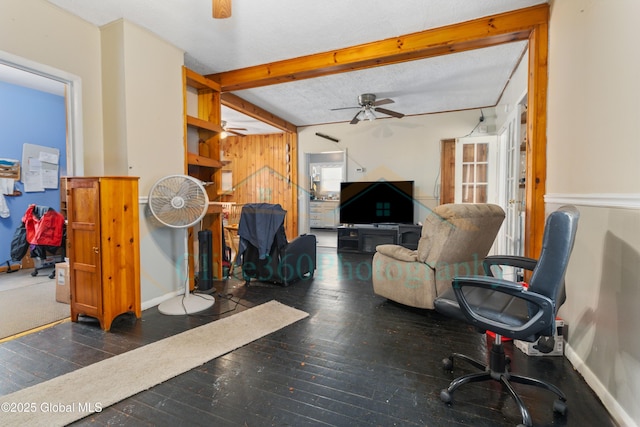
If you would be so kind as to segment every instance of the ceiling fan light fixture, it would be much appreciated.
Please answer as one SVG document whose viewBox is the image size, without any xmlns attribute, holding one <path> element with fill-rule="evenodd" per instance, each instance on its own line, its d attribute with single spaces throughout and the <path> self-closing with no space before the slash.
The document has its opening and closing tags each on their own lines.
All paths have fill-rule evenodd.
<svg viewBox="0 0 640 427">
<path fill-rule="evenodd" d="M 366 120 L 373 121 L 377 118 L 376 117 L 373 111 L 369 107 L 365 107 L 364 112 L 364 119 Z"/>
<path fill-rule="evenodd" d="M 231 0 L 212 0 L 213 18 L 220 19 L 225 19 L 231 17 L 232 8 L 231 5 Z"/>
</svg>

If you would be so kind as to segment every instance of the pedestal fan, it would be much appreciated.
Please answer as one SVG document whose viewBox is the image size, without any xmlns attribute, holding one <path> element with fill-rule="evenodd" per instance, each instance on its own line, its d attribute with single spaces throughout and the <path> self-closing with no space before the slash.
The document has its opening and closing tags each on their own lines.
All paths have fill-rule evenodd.
<svg viewBox="0 0 640 427">
<path fill-rule="evenodd" d="M 188 228 L 198 223 L 205 215 L 209 206 L 209 200 L 202 182 L 188 175 L 169 175 L 157 181 L 150 190 L 148 201 L 150 211 L 157 220 L 164 225 L 173 228 Z M 160 312 L 167 315 L 179 315 L 196 313 L 205 310 L 213 305 L 215 300 L 212 295 L 204 294 L 193 295 L 189 288 L 189 267 L 188 256 L 185 256 L 185 288 L 184 293 L 161 303 L 158 308 Z M 185 250 L 188 255 L 188 234 L 185 232 Z"/>
</svg>

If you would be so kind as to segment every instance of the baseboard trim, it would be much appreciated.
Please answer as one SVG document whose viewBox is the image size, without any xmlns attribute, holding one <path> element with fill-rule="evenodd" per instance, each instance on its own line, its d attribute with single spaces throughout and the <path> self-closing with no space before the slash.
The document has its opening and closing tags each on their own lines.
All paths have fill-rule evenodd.
<svg viewBox="0 0 640 427">
<path fill-rule="evenodd" d="M 636 209 L 640 209 L 640 193 L 601 193 L 581 194 L 559 193 L 551 193 L 544 196 L 545 203 L 550 204 L 570 204 L 580 206 L 613 208 Z"/>
<path fill-rule="evenodd" d="M 147 301 L 143 301 L 141 304 L 141 309 L 144 310 L 154 307 L 160 304 L 165 301 L 170 299 L 176 296 L 184 294 L 184 289 L 178 291 L 174 291 L 152 299 Z"/>
<path fill-rule="evenodd" d="M 590 369 L 587 365 L 569 345 L 565 345 L 565 357 L 570 361 L 572 365 L 583 377 L 587 383 L 600 399 L 607 410 L 618 425 L 628 427 L 639 426 L 632 418 L 620 405 L 615 398 Z M 570 408 L 571 403 L 568 402 Z"/>
</svg>

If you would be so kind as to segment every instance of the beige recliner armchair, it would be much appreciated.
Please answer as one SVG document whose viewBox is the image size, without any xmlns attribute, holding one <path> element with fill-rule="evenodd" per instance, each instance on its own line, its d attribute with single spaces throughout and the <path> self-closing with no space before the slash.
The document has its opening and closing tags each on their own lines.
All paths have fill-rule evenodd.
<svg viewBox="0 0 640 427">
<path fill-rule="evenodd" d="M 419 308 L 434 309 L 434 299 L 451 287 L 452 279 L 457 276 L 483 274 L 482 263 L 491 248 L 505 216 L 503 209 L 499 206 L 491 204 L 444 204 L 435 208 L 425 219 L 417 250 L 413 250 L 397 245 L 386 244 L 377 246 L 373 259 L 372 273 L 373 287 L 376 294 L 405 305 Z"/>
</svg>

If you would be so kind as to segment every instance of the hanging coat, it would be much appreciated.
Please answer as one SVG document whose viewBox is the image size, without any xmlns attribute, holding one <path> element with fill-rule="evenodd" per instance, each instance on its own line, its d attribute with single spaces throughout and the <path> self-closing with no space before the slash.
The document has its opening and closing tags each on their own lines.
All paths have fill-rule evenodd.
<svg viewBox="0 0 640 427">
<path fill-rule="evenodd" d="M 28 243 L 33 245 L 57 247 L 62 245 L 64 230 L 64 219 L 63 215 L 48 207 L 37 206 L 33 204 L 29 206 L 22 219 L 26 229 L 26 238 Z"/>
</svg>

